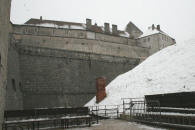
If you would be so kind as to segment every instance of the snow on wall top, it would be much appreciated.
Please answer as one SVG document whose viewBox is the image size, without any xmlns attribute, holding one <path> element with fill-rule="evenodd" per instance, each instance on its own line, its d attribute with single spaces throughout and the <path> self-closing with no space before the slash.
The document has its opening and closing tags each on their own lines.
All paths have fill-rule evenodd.
<svg viewBox="0 0 195 130">
<path fill-rule="evenodd" d="M 84 24 L 80 23 L 70 22 L 56 21 L 50 20 L 34 19 L 33 18 L 24 23 L 27 25 L 38 26 L 45 27 L 60 28 L 73 29 L 77 29 L 86 30 L 86 26 Z"/>
<path fill-rule="evenodd" d="M 144 97 L 144 95 L 159 94 L 167 93 L 182 92 L 191 91 L 195 91 L 195 40 L 191 40 L 182 44 L 176 44 L 168 47 L 156 53 L 148 58 L 143 62 L 132 70 L 120 75 L 113 80 L 106 88 L 107 96 L 103 101 L 98 104 L 95 103 L 95 97 L 90 101 L 85 106 L 98 105 L 114 105 L 121 104 L 122 102 L 121 98 L 131 98 Z"/>
<path fill-rule="evenodd" d="M 130 34 L 128 32 L 124 31 L 120 33 L 119 31 L 119 36 L 124 37 L 130 37 Z"/>
<path fill-rule="evenodd" d="M 31 24 L 27 24 L 30 25 L 35 26 L 46 27 L 59 28 L 72 29 L 76 29 L 85 30 L 87 29 L 83 26 L 79 25 L 66 25 L 68 24 L 63 25 L 59 25 L 51 23 L 42 23 L 38 24 L 35 24 L 37 25 Z"/>
</svg>

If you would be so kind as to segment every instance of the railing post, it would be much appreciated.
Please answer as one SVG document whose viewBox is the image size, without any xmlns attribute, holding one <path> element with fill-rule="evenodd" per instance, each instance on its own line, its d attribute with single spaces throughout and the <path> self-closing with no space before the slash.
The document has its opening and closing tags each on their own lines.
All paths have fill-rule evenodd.
<svg viewBox="0 0 195 130">
<path fill-rule="evenodd" d="M 117 104 L 117 118 L 119 118 L 119 106 Z"/>
<path fill-rule="evenodd" d="M 131 102 L 131 100 L 129 104 L 130 111 L 129 120 L 131 120 L 132 111 Z"/>
<path fill-rule="evenodd" d="M 123 100 L 123 114 L 125 114 L 125 108 L 124 103 L 125 105 L 124 100 L 123 98 Z"/>
<path fill-rule="evenodd" d="M 147 112 L 146 111 L 146 103 L 144 98 L 144 109 L 143 113 Z"/>
<path fill-rule="evenodd" d="M 96 111 L 97 121 L 97 125 L 99 123 L 99 119 L 97 118 L 99 118 L 98 113 L 98 106 L 96 106 Z"/>
<path fill-rule="evenodd" d="M 105 106 L 105 118 L 106 116 L 106 104 Z"/>
</svg>

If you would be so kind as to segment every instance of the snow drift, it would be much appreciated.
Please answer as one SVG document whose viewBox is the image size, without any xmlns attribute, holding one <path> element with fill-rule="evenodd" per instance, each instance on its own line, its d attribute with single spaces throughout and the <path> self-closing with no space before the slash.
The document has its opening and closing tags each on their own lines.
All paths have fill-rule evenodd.
<svg viewBox="0 0 195 130">
<path fill-rule="evenodd" d="M 122 102 L 121 98 L 131 98 L 144 97 L 144 95 L 155 94 L 178 92 L 195 91 L 195 39 L 187 42 L 170 46 L 156 53 L 148 58 L 143 62 L 132 70 L 120 75 L 113 80 L 106 88 L 107 97 L 103 101 L 98 104 L 95 103 L 96 99 L 95 97 L 90 101 L 85 106 L 98 105 L 114 105 L 121 104 Z"/>
</svg>

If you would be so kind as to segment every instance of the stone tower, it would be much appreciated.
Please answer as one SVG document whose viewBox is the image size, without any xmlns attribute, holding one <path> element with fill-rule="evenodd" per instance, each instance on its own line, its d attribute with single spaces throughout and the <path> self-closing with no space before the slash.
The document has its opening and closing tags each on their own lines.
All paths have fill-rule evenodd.
<svg viewBox="0 0 195 130">
<path fill-rule="evenodd" d="M 10 18 L 10 14 L 11 0 L 0 0 L 0 129 L 2 129 L 3 114 L 5 101 L 5 95 L 7 79 L 7 57 L 8 51 L 9 37 L 9 33 L 11 29 Z"/>
</svg>

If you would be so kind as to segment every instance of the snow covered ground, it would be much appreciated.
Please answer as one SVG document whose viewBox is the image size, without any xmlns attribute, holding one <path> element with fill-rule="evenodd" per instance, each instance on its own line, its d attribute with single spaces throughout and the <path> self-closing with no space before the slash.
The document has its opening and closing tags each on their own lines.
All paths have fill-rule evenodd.
<svg viewBox="0 0 195 130">
<path fill-rule="evenodd" d="M 114 120 L 110 119 L 112 120 L 100 120 L 99 124 L 95 124 L 91 126 L 93 127 L 83 128 L 73 128 L 69 130 L 167 130 L 165 129 L 154 127 L 148 126 L 141 124 L 140 124 L 133 122 L 129 122 L 121 120 Z"/>
<path fill-rule="evenodd" d="M 144 95 L 155 94 L 178 92 L 195 91 L 195 39 L 186 42 L 170 46 L 154 54 L 148 58 L 143 62 L 132 70 L 120 75 L 113 80 L 106 88 L 107 97 L 103 101 L 98 104 L 95 103 L 97 97 L 95 97 L 90 101 L 85 106 L 98 105 L 114 105 L 121 104 L 122 102 L 121 98 L 131 98 L 144 97 Z"/>
</svg>

